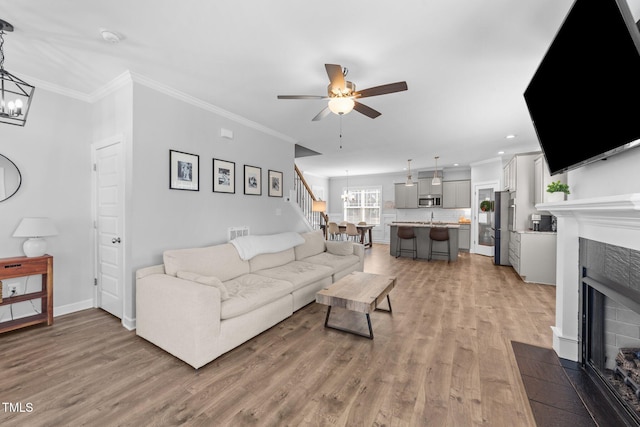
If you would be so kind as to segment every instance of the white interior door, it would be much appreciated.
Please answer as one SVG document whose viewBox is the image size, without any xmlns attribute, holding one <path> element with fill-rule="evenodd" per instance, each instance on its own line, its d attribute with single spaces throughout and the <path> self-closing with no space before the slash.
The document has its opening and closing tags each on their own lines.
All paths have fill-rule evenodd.
<svg viewBox="0 0 640 427">
<path fill-rule="evenodd" d="M 122 319 L 124 303 L 124 248 L 123 244 L 124 234 L 123 220 L 124 212 L 124 162 L 122 142 L 118 140 L 114 142 L 108 142 L 94 146 L 95 206 L 95 218 L 94 222 L 96 241 L 96 264 L 97 306 Z"/>
<path fill-rule="evenodd" d="M 488 182 L 486 183 L 479 183 L 474 186 L 474 195 L 472 209 L 472 220 L 473 252 L 481 255 L 490 256 L 494 256 L 494 241 L 492 237 L 492 230 L 494 219 L 494 213 L 492 209 L 496 190 L 498 192 L 499 182 Z M 481 202 L 488 202 L 491 207 L 490 209 L 486 209 L 487 204 Z"/>
</svg>

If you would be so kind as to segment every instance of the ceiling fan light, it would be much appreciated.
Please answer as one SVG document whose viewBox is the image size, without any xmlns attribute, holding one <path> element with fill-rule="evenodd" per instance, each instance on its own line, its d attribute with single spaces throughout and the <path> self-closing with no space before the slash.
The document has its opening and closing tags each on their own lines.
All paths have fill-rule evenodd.
<svg viewBox="0 0 640 427">
<path fill-rule="evenodd" d="M 342 114 L 346 114 L 352 111 L 355 105 L 354 99 L 347 97 L 336 97 L 330 99 L 328 103 L 329 109 L 335 114 L 341 115 Z"/>
</svg>

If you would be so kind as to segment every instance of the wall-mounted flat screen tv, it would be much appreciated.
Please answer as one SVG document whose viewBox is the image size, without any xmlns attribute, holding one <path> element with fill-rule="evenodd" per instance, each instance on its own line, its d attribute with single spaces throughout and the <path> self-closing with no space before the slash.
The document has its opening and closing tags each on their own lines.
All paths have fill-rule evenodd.
<svg viewBox="0 0 640 427">
<path fill-rule="evenodd" d="M 552 175 L 573 169 L 623 151 L 635 145 L 640 137 L 640 112 L 637 106 L 640 99 L 640 33 L 625 0 L 576 0 L 573 4 L 524 93 L 524 98 L 543 152 Z"/>
</svg>

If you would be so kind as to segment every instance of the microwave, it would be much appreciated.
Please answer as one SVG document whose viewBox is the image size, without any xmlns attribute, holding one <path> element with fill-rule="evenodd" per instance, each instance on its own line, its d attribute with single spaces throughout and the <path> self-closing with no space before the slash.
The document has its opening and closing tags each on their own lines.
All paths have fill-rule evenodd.
<svg viewBox="0 0 640 427">
<path fill-rule="evenodd" d="M 418 206 L 421 207 L 440 207 L 441 205 L 441 197 L 439 196 L 428 196 L 426 197 L 422 197 L 418 199 Z"/>
</svg>

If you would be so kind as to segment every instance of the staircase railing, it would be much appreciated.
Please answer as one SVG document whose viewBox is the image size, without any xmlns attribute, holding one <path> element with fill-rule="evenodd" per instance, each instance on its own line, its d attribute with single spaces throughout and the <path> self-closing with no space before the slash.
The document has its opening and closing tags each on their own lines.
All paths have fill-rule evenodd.
<svg viewBox="0 0 640 427">
<path fill-rule="evenodd" d="M 295 164 L 294 167 L 295 171 L 294 180 L 294 189 L 297 203 L 310 225 L 315 229 L 320 229 L 323 225 L 325 237 L 326 239 L 327 233 L 328 215 L 323 212 L 313 212 L 313 201 L 317 201 L 320 200 L 316 198 L 301 172 Z"/>
</svg>

